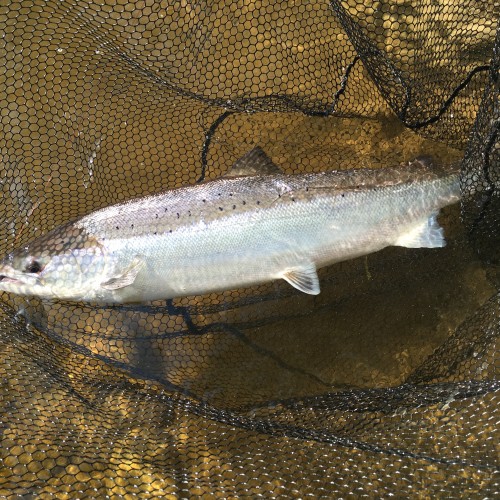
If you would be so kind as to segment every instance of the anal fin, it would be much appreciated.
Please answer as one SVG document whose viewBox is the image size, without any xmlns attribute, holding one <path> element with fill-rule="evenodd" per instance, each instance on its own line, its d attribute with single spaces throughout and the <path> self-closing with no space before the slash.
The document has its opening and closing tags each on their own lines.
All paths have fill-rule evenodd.
<svg viewBox="0 0 500 500">
<path fill-rule="evenodd" d="M 285 280 L 291 285 L 302 292 L 313 295 L 318 295 L 320 292 L 320 288 L 319 281 L 315 265 L 311 262 L 303 265 L 287 269 L 281 276 Z"/>
<path fill-rule="evenodd" d="M 426 219 L 406 233 L 399 236 L 399 237 L 394 245 L 410 248 L 433 248 L 444 247 L 446 243 L 444 236 L 444 231 L 437 221 L 438 212 L 434 212 Z"/>
</svg>

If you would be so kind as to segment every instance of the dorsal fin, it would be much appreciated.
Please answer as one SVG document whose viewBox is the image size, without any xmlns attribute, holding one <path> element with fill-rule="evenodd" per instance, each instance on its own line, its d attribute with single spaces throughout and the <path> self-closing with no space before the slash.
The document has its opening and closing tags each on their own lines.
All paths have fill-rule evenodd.
<svg viewBox="0 0 500 500">
<path fill-rule="evenodd" d="M 435 164 L 434 158 L 430 155 L 420 155 L 413 160 L 413 162 L 410 162 L 410 166 L 412 164 L 419 164 L 423 167 L 431 169 Z"/>
<path fill-rule="evenodd" d="M 273 162 L 259 146 L 256 146 L 250 151 L 235 162 L 229 171 L 224 177 L 250 176 L 278 174 L 282 173 L 281 169 L 276 165 Z"/>
</svg>

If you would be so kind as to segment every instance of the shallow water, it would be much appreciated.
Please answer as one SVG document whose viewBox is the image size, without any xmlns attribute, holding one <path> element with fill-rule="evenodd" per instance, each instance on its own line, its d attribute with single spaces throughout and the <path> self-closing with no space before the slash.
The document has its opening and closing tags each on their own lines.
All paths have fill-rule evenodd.
<svg viewBox="0 0 500 500">
<path fill-rule="evenodd" d="M 471 318 L 471 337 L 493 333 L 498 322 L 496 301 L 488 302 L 498 285 L 498 268 L 480 261 L 461 224 L 458 206 L 446 208 L 441 217 L 449 245 L 441 250 L 393 248 L 319 271 L 322 293 L 317 297 L 303 295 L 282 281 L 255 288 L 143 305 L 109 307 L 31 300 L 28 302 L 3 293 L 0 307 L 0 495 L 56 497 L 159 495 L 165 498 L 218 492 L 222 496 L 414 495 L 417 487 L 422 498 L 456 494 L 484 497 L 484 491 L 497 491 L 490 464 L 499 463 L 493 441 L 498 403 L 492 388 L 479 385 L 493 380 L 497 348 L 481 337 L 475 345 L 466 334 L 458 354 L 447 344 L 448 354 L 436 360 L 445 374 L 428 378 L 413 375 L 435 348 L 443 345 L 466 318 Z M 487 1 L 481 9 L 457 9 L 452 3 L 378 2 L 375 9 L 350 0 L 342 4 L 359 21 L 361 30 L 408 77 L 406 89 L 392 73 L 377 88 L 331 9 L 334 3 L 15 2 L 0 9 L 0 92 L 5 102 L 0 136 L 1 254 L 72 218 L 132 197 L 223 175 L 239 156 L 258 145 L 288 173 L 343 168 L 385 167 L 430 154 L 444 164 L 460 160 L 482 95 L 486 72 L 478 73 L 446 108 L 441 107 L 469 70 L 489 63 L 495 34 L 494 4 Z M 382 87 L 393 92 L 410 122 L 439 118 L 437 125 L 419 127 L 420 137 L 402 127 L 378 91 Z M 349 65 L 354 64 L 342 94 L 339 91 Z M 461 150 L 431 140 L 433 135 Z M 341 117 L 327 116 L 333 105 Z"/>
</svg>

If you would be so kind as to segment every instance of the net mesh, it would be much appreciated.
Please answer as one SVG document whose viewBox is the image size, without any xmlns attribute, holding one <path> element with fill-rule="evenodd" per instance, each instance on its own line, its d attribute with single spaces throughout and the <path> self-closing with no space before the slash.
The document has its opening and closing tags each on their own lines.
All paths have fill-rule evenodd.
<svg viewBox="0 0 500 500">
<path fill-rule="evenodd" d="M 75 217 L 122 200 L 219 177 L 236 159 L 257 145 L 287 172 L 391 166 L 427 153 L 443 164 L 462 161 L 462 207 L 449 207 L 441 214 L 449 246 L 438 250 L 390 249 L 320 270 L 322 294 L 309 297 L 280 282 L 228 292 L 135 305 L 105 306 L 21 298 L 3 293 L 0 305 L 0 496 L 39 498 L 239 496 L 290 497 L 493 497 L 499 493 L 499 364 L 497 343 L 500 321 L 498 257 L 500 200 L 499 89 L 500 43 L 497 2 L 493 1 L 290 1 L 207 2 L 143 0 L 66 1 L 16 0 L 0 5 L 0 120 L 1 254 Z"/>
</svg>

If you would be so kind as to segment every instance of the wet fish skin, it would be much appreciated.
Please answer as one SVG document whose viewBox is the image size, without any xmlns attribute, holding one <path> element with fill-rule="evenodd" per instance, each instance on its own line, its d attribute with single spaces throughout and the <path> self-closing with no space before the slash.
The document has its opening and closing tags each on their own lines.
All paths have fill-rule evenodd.
<svg viewBox="0 0 500 500">
<path fill-rule="evenodd" d="M 442 230 L 435 219 L 440 208 L 458 201 L 460 193 L 457 172 L 442 175 L 415 163 L 409 166 L 374 170 L 366 169 L 290 175 L 280 173 L 222 178 L 202 184 L 175 189 L 101 209 L 59 227 L 8 255 L 0 264 L 0 290 L 26 295 L 101 303 L 141 302 L 238 288 L 282 278 L 300 290 L 313 294 L 319 293 L 318 268 L 380 250 L 389 245 L 412 247 L 439 247 L 445 244 Z M 244 172 L 245 163 L 256 163 L 255 155 L 247 155 L 238 163 L 238 173 Z"/>
</svg>

